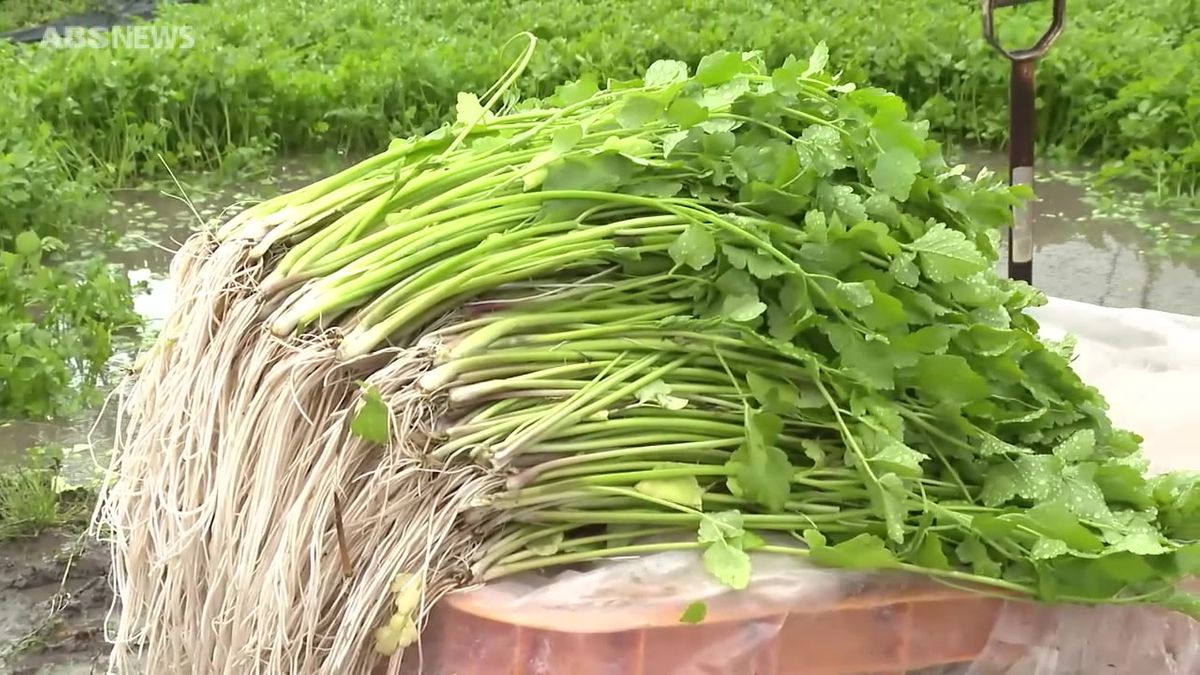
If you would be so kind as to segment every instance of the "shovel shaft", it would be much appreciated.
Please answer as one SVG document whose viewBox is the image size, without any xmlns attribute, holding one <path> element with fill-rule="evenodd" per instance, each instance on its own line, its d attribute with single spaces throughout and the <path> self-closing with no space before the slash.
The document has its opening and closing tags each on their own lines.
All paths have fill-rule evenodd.
<svg viewBox="0 0 1200 675">
<path fill-rule="evenodd" d="M 1010 145 L 1009 150 L 1010 184 L 1033 188 L 1036 124 L 1035 60 L 1012 61 L 1012 71 L 1010 81 Z M 1032 264 L 1034 244 L 1032 203 L 1027 202 L 1013 209 L 1013 225 L 1009 232 L 1008 267 L 1010 278 L 1032 282 Z"/>
</svg>

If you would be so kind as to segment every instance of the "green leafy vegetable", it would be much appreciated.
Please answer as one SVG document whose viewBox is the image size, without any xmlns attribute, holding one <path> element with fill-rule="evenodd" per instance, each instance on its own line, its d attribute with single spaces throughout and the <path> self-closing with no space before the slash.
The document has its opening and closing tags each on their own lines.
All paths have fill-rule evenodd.
<svg viewBox="0 0 1200 675">
<path fill-rule="evenodd" d="M 697 601 L 689 604 L 684 610 L 680 617 L 679 622 L 686 624 L 699 624 L 703 622 L 707 615 L 707 605 L 703 602 Z"/>
<path fill-rule="evenodd" d="M 351 432 L 364 439 L 377 443 L 386 445 L 390 442 L 389 428 L 390 410 L 375 385 L 361 384 L 363 390 L 362 405 L 351 421 L 350 428 Z"/>
</svg>

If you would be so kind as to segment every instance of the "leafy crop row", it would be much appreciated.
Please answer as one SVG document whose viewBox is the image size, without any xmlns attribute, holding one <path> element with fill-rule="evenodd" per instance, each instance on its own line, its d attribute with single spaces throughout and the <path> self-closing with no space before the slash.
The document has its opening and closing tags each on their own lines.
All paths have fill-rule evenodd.
<svg viewBox="0 0 1200 675">
<path fill-rule="evenodd" d="M 26 50 L 16 88 L 44 119 L 73 143 L 73 166 L 98 165 L 111 182 L 161 170 L 158 152 L 174 167 L 212 168 L 243 163 L 272 152 L 333 147 L 374 151 L 395 135 L 430 129 L 452 110 L 456 92 L 486 86 L 498 70 L 496 47 L 520 30 L 532 30 L 546 45 L 533 66 L 526 94 L 545 94 L 554 85 L 588 71 L 625 78 L 656 58 L 675 58 L 691 63 L 717 48 L 762 49 L 768 63 L 779 63 L 788 53 L 805 53 L 822 38 L 831 45 L 831 62 L 845 68 L 847 76 L 898 92 L 946 138 L 997 145 L 1006 137 L 1007 65 L 980 37 L 978 3 L 969 0 L 905 1 L 882 4 L 818 0 L 798 6 L 752 0 L 543 1 L 427 0 L 393 3 L 365 0 L 290 3 L 255 0 L 215 0 L 204 5 L 167 7 L 162 22 L 191 27 L 196 46 L 185 50 Z M 1137 3 L 1072 2 L 1069 28 L 1040 67 L 1040 137 L 1064 156 L 1107 160 L 1106 177 L 1135 179 L 1164 198 L 1196 196 L 1200 177 L 1200 75 L 1200 11 L 1195 0 L 1155 0 Z M 1049 8 L 1037 3 L 1002 16 L 1001 29 L 1010 44 L 1028 43 L 1040 29 Z"/>
</svg>

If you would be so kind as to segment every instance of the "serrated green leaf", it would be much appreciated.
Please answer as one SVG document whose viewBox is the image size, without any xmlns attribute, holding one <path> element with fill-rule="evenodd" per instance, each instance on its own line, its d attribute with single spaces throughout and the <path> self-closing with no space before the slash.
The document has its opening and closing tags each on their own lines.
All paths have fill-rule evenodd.
<svg viewBox="0 0 1200 675">
<path fill-rule="evenodd" d="M 649 479 L 640 481 L 634 486 L 636 491 L 642 494 L 673 503 L 687 506 L 697 509 L 702 507 L 703 490 L 694 476 L 688 476 L 664 479 Z"/>
<path fill-rule="evenodd" d="M 1042 503 L 1033 507 L 1019 518 L 1027 521 L 1030 527 L 1047 537 L 1060 540 L 1073 549 L 1086 552 L 1095 552 L 1103 549 L 1103 543 L 1099 537 L 1084 526 L 1079 521 L 1067 508 L 1057 503 Z"/>
<path fill-rule="evenodd" d="M 20 233 L 15 237 L 14 244 L 15 252 L 19 255 L 25 257 L 31 257 L 40 252 L 42 248 L 42 239 L 38 234 L 32 231 L 27 230 Z"/>
<path fill-rule="evenodd" d="M 685 81 L 688 77 L 688 68 L 686 64 L 680 61 L 670 60 L 659 60 L 651 64 L 647 69 L 643 79 L 646 87 L 658 87 Z"/>
<path fill-rule="evenodd" d="M 459 124 L 466 125 L 485 124 L 491 120 L 492 116 L 484 109 L 479 100 L 474 94 L 460 92 L 457 94 L 456 115 L 456 119 Z"/>
<path fill-rule="evenodd" d="M 997 507 L 1015 498 L 1018 494 L 1018 485 L 1019 477 L 1014 466 L 1006 464 L 990 467 L 985 476 L 980 498 L 984 505 L 990 507 Z"/>
<path fill-rule="evenodd" d="M 898 201 L 902 202 L 908 199 L 913 184 L 921 168 L 921 163 L 915 154 L 905 148 L 893 147 L 880 155 L 868 173 L 874 186 Z"/>
<path fill-rule="evenodd" d="M 887 548 L 883 541 L 874 535 L 862 534 L 841 543 L 831 546 L 827 545 L 825 537 L 815 530 L 805 530 L 804 538 L 809 547 L 811 561 L 817 565 L 848 569 L 874 570 L 894 568 L 899 562 L 895 555 Z"/>
<path fill-rule="evenodd" d="M 359 383 L 363 388 L 363 402 L 351 422 L 350 431 L 361 438 L 377 443 L 385 445 L 390 442 L 389 425 L 390 411 L 387 405 L 383 400 L 379 391 L 374 385 Z"/>
<path fill-rule="evenodd" d="M 754 371 L 749 371 L 747 375 L 747 383 L 751 393 L 763 409 L 769 412 L 784 415 L 791 413 L 800 407 L 800 398 L 799 389 L 792 383 L 771 378 Z"/>
<path fill-rule="evenodd" d="M 667 115 L 668 120 L 684 129 L 688 129 L 704 122 L 709 118 L 709 110 L 691 99 L 680 98 L 675 100 L 668 108 Z"/>
<path fill-rule="evenodd" d="M 916 368 L 914 381 L 921 394 L 931 400 L 957 405 L 961 405 L 983 400 L 991 394 L 991 388 L 985 379 L 971 368 L 971 364 L 964 357 L 948 354 L 940 355 L 934 354 L 921 357 Z"/>
<path fill-rule="evenodd" d="M 559 190 L 581 190 L 614 191 L 630 176 L 631 164 L 623 158 L 611 154 L 589 157 L 581 157 L 567 156 L 547 166 L 547 174 L 543 182 L 543 189 L 548 191 Z"/>
<path fill-rule="evenodd" d="M 579 103 L 598 93 L 599 89 L 598 84 L 594 76 L 586 74 L 575 81 L 558 87 L 552 100 L 556 104 L 564 107 Z"/>
<path fill-rule="evenodd" d="M 703 622 L 707 614 L 707 605 L 701 601 L 696 601 L 687 606 L 680 617 L 679 623 L 688 624 L 699 624 Z"/>
<path fill-rule="evenodd" d="M 766 545 L 766 541 L 760 536 L 752 531 L 746 531 L 743 535 L 731 539 L 732 544 L 737 548 L 749 552 L 761 548 Z"/>
<path fill-rule="evenodd" d="M 775 445 L 783 424 L 781 418 L 771 413 L 747 412 L 746 436 L 741 446 L 731 455 L 727 464 L 733 471 L 734 477 L 744 498 L 751 500 L 774 512 L 782 511 L 791 490 L 792 467 L 785 452 Z"/>
<path fill-rule="evenodd" d="M 1175 548 L 1167 545 L 1163 538 L 1154 531 L 1138 531 L 1127 533 L 1109 543 L 1109 548 L 1114 551 L 1124 551 L 1140 556 L 1155 556 L 1172 552 Z"/>
<path fill-rule="evenodd" d="M 767 306 L 758 299 L 757 295 L 736 295 L 723 297 L 721 315 L 734 322 L 747 322 L 755 319 L 767 310 Z"/>
<path fill-rule="evenodd" d="M 748 554 L 736 548 L 723 539 L 712 543 L 705 550 L 702 557 L 705 569 L 725 585 L 736 590 L 742 590 L 748 586 L 751 575 L 751 562 Z"/>
<path fill-rule="evenodd" d="M 909 252 L 901 252 L 894 257 L 889 265 L 889 273 L 900 283 L 908 287 L 916 287 L 919 282 L 919 271 L 916 264 L 916 254 Z"/>
<path fill-rule="evenodd" d="M 755 278 L 762 279 L 769 279 L 786 274 L 791 270 L 786 265 L 768 254 L 755 252 L 748 257 L 747 264 L 747 269 Z"/>
<path fill-rule="evenodd" d="M 835 128 L 819 125 L 807 126 L 799 138 L 793 144 L 803 167 L 812 170 L 817 176 L 828 176 L 838 170 L 849 166 L 849 155 L 843 144 L 843 139 Z"/>
<path fill-rule="evenodd" d="M 808 77 L 824 70 L 828 62 L 829 56 L 829 51 L 825 41 L 820 41 L 815 48 L 808 61 L 808 65 L 801 77 Z"/>
<path fill-rule="evenodd" d="M 880 465 L 889 471 L 894 471 L 903 475 L 918 476 L 922 474 L 921 463 L 930 458 L 927 455 L 908 446 L 899 440 L 888 437 L 883 437 L 886 439 L 879 451 L 868 459 L 871 463 Z"/>
<path fill-rule="evenodd" d="M 980 455 L 986 457 L 1001 456 L 999 455 L 1009 456 L 1026 455 L 1032 453 L 1029 449 L 1014 445 L 1006 442 L 990 434 L 986 434 L 983 438 L 982 442 L 979 448 Z"/>
<path fill-rule="evenodd" d="M 932 325 L 923 327 L 894 341 L 919 354 L 939 354 L 945 352 L 958 327 L 942 325 Z"/>
<path fill-rule="evenodd" d="M 869 497 L 877 513 L 882 515 L 889 539 L 897 543 L 903 543 L 905 539 L 904 523 L 907 516 L 907 510 L 904 501 L 908 493 L 901 479 L 894 473 L 889 473 L 878 477 L 874 483 L 868 481 L 867 486 Z"/>
<path fill-rule="evenodd" d="M 790 314 L 794 314 L 811 309 L 812 305 L 808 290 L 808 284 L 804 277 L 794 274 L 786 279 L 780 293 L 780 301 L 783 309 Z"/>
<path fill-rule="evenodd" d="M 818 202 L 826 211 L 838 216 L 845 224 L 854 225 L 866 220 L 867 216 L 862 197 L 849 185 L 835 185 L 828 183 L 823 183 L 818 187 L 817 194 Z"/>
<path fill-rule="evenodd" d="M 551 148 L 555 154 L 560 155 L 572 149 L 581 139 L 584 133 L 582 128 L 578 123 L 556 130 L 552 136 Z"/>
<path fill-rule="evenodd" d="M 1096 445 L 1095 432 L 1091 429 L 1084 429 L 1073 434 L 1053 449 L 1053 453 L 1065 462 L 1072 463 L 1082 461 L 1089 458 L 1094 454 Z"/>
<path fill-rule="evenodd" d="M 708 543 L 730 539 L 735 539 L 744 535 L 743 516 L 739 511 L 724 511 L 715 513 L 704 513 L 701 518 L 698 531 L 698 540 L 702 543 Z"/>
<path fill-rule="evenodd" d="M 1093 479 L 1095 466 L 1086 464 L 1065 467 L 1061 473 L 1061 486 L 1058 498 L 1066 507 L 1081 518 L 1106 526 L 1115 523 L 1112 513 L 1099 487 Z"/>
<path fill-rule="evenodd" d="M 821 326 L 838 354 L 841 367 L 861 379 L 870 386 L 877 389 L 892 390 L 895 386 L 894 378 L 896 352 L 885 343 L 874 341 L 868 341 L 852 328 L 838 324 L 827 324 Z"/>
<path fill-rule="evenodd" d="M 877 331 L 886 332 L 890 329 L 904 325 L 907 321 L 907 315 L 903 303 L 895 297 L 881 290 L 873 283 L 868 282 L 868 286 L 871 299 L 867 305 L 858 308 L 858 314 L 867 326 Z M 904 345 L 897 342 L 897 348 L 904 351 Z"/>
<path fill-rule="evenodd" d="M 669 246 L 668 253 L 674 262 L 679 265 L 687 265 L 695 270 L 701 270 L 715 259 L 716 243 L 711 233 L 701 225 L 691 223 L 680 236 Z"/>
<path fill-rule="evenodd" d="M 978 537 L 972 535 L 965 538 L 956 549 L 956 555 L 961 562 L 970 566 L 975 574 L 986 577 L 995 578 L 1001 578 L 1002 566 L 993 560 L 986 546 Z"/>
<path fill-rule="evenodd" d="M 666 198 L 673 197 L 679 194 L 683 187 L 682 183 L 675 181 L 656 179 L 649 179 L 640 181 L 623 189 L 623 193 L 660 198 Z"/>
<path fill-rule="evenodd" d="M 1014 462 L 1015 472 L 1015 479 L 1018 492 L 1021 496 L 1034 501 L 1047 501 L 1059 494 L 1062 488 L 1062 477 L 1063 465 L 1059 458 L 1047 455 L 1034 455 L 1020 457 Z"/>
<path fill-rule="evenodd" d="M 696 81 L 705 86 L 719 85 L 731 79 L 743 71 L 743 60 L 740 54 L 721 50 L 705 56 L 700 60 L 695 77 Z"/>
<path fill-rule="evenodd" d="M 1066 543 L 1057 539 L 1041 538 L 1036 541 L 1030 552 L 1030 557 L 1036 560 L 1042 560 L 1054 558 L 1069 553 L 1070 549 Z"/>
<path fill-rule="evenodd" d="M 634 96 L 627 99 L 617 113 L 616 117 L 619 124 L 626 129 L 640 129 L 659 117 L 663 110 L 663 102 L 647 96 Z"/>
<path fill-rule="evenodd" d="M 670 410 L 679 410 L 685 408 L 688 404 L 688 399 L 671 395 L 671 387 L 659 379 L 642 388 L 637 392 L 636 396 L 640 404 L 652 404 Z"/>
<path fill-rule="evenodd" d="M 943 549 L 942 541 L 936 532 L 926 532 L 914 556 L 914 562 L 923 567 L 938 570 L 950 569 L 951 565 Z"/>
<path fill-rule="evenodd" d="M 746 272 L 740 269 L 729 269 L 717 279 L 716 284 L 717 288 L 724 294 L 729 295 L 752 295 L 757 296 L 758 286 L 753 278 Z"/>
<path fill-rule="evenodd" d="M 670 158 L 675 148 L 682 142 L 688 139 L 690 134 L 686 129 L 674 132 L 670 132 L 662 135 L 663 153 L 664 158 Z"/>
<path fill-rule="evenodd" d="M 987 268 L 987 261 L 975 246 L 967 240 L 965 235 L 961 232 L 947 228 L 944 223 L 936 223 L 920 237 L 907 247 L 917 253 L 923 270 L 930 279 L 938 283 L 944 283 L 969 277 Z"/>
<path fill-rule="evenodd" d="M 866 284 L 859 282 L 838 282 L 834 288 L 838 298 L 848 309 L 855 309 L 865 307 L 871 304 L 872 300 L 872 295 L 871 290 Z"/>
</svg>

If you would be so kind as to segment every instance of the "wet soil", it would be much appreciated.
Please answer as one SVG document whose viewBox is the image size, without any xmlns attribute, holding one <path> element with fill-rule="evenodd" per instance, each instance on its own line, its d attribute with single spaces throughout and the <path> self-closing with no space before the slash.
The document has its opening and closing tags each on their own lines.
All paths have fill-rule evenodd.
<svg viewBox="0 0 1200 675">
<path fill-rule="evenodd" d="M 112 601 L 107 550 L 78 536 L 55 531 L 27 541 L 7 542 L 0 548 L 0 672 L 16 675 L 80 675 L 106 672 L 107 651 L 104 640 L 105 621 Z"/>
</svg>

